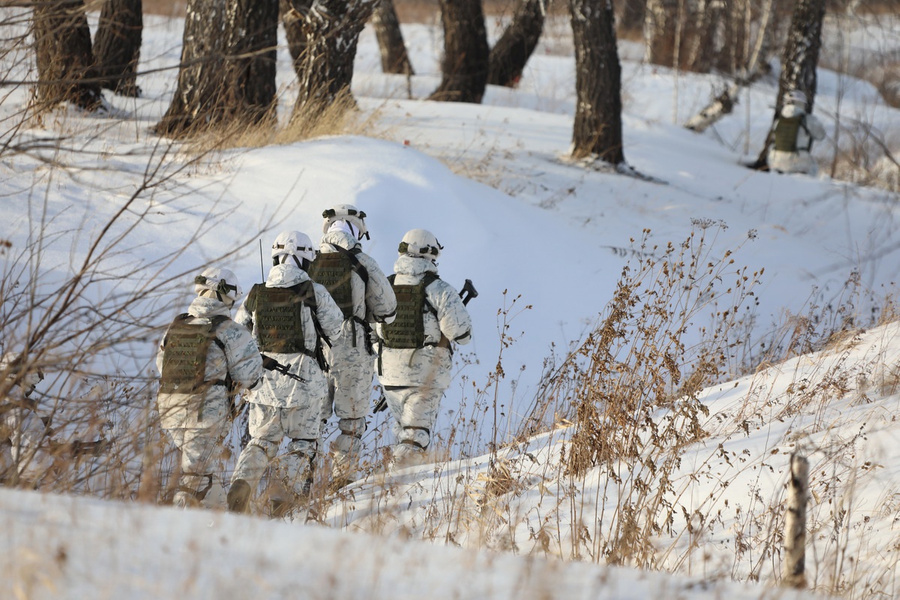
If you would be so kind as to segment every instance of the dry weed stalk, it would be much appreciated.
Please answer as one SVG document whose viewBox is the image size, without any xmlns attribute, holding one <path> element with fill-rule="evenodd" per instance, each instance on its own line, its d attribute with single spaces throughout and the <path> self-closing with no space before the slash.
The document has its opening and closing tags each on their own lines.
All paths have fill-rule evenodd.
<svg viewBox="0 0 900 600">
<path fill-rule="evenodd" d="M 719 259 L 711 258 L 707 230 L 722 225 L 698 221 L 699 233 L 694 232 L 683 243 L 649 248 L 647 230 L 636 252 L 637 266 L 625 265 L 614 296 L 597 327 L 568 359 L 550 391 L 561 404 L 573 407 L 575 427 L 565 460 L 565 476 L 579 480 L 596 468 L 607 483 L 601 484 L 593 516 L 586 515 L 587 505 L 582 502 L 576 521 L 591 524 L 589 543 L 580 544 L 592 559 L 647 566 L 653 564 L 655 552 L 651 539 L 671 529 L 675 510 L 667 496 L 674 490 L 670 477 L 679 466 L 682 450 L 706 435 L 701 422 L 708 412 L 697 396 L 704 387 L 721 378 L 737 343 L 732 334 L 740 328 L 745 307 L 754 298 L 753 287 L 762 273 L 736 267 L 730 251 Z M 610 514 L 606 514 L 604 499 L 620 499 Z M 691 333 L 699 328 L 700 338 L 690 342 Z M 700 319 L 711 319 L 710 326 L 699 327 Z"/>
</svg>

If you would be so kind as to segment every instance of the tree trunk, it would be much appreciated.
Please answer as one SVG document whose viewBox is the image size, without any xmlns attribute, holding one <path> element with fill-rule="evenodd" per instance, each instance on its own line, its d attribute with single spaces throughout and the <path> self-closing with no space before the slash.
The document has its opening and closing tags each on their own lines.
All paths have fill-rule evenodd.
<svg viewBox="0 0 900 600">
<path fill-rule="evenodd" d="M 300 14 L 305 40 L 305 49 L 300 58 L 299 78 L 300 90 L 293 112 L 293 118 L 309 118 L 341 97 L 351 97 L 351 85 L 359 35 L 375 8 L 375 0 L 319 0 L 304 14 Z"/>
<path fill-rule="evenodd" d="M 382 69 L 384 73 L 399 74 L 410 76 L 414 74 L 401 31 L 393 0 L 380 0 L 373 14 L 372 22 L 376 35 L 380 51 Z"/>
<path fill-rule="evenodd" d="M 277 36 L 279 12 L 279 0 L 230 0 L 227 7 L 225 29 L 226 66 L 225 85 L 227 118 L 245 124 L 259 124 L 265 121 L 275 122 L 277 43 Z"/>
<path fill-rule="evenodd" d="M 675 52 L 676 37 L 675 35 L 678 12 L 678 0 L 647 0 L 645 12 L 644 35 L 646 46 L 646 53 L 645 60 L 649 63 L 668 66 L 672 65 Z"/>
<path fill-rule="evenodd" d="M 490 52 L 487 39 L 481 0 L 439 0 L 444 34 L 444 54 L 442 60 L 442 80 L 439 86 L 430 96 L 429 100 L 480 103 L 484 94 L 487 82 Z"/>
<path fill-rule="evenodd" d="M 169 108 L 156 127 L 156 132 L 161 135 L 178 137 L 191 134 L 206 128 L 215 122 L 221 121 L 223 109 L 223 92 L 224 73 L 222 56 L 225 45 L 226 0 L 187 0 L 181 59 L 176 90 Z"/>
<path fill-rule="evenodd" d="M 136 77 L 142 39 L 142 0 L 105 0 L 101 10 L 98 28 L 94 39 L 93 52 L 95 63 L 101 86 L 124 96 L 136 97 L 140 95 L 140 89 L 136 83 Z"/>
<path fill-rule="evenodd" d="M 302 57 L 306 47 L 306 37 L 303 30 L 303 21 L 300 14 L 307 12 L 312 4 L 312 0 L 306 0 L 302 3 L 298 0 L 280 0 L 280 12 L 288 47 L 295 73 L 299 79 L 302 74 Z M 292 5 L 298 7 L 297 10 L 292 10 Z"/>
<path fill-rule="evenodd" d="M 37 101 L 39 110 L 50 108 L 61 102 L 70 102 L 86 110 L 94 110 L 101 106 L 102 96 L 93 65 L 90 32 L 85 13 L 84 0 L 61 0 L 53 2 L 38 3 L 33 10 L 36 61 L 38 72 Z"/>
<path fill-rule="evenodd" d="M 573 132 L 573 158 L 581 158 L 592 156 L 616 166 L 625 162 L 622 139 L 621 68 L 617 52 L 614 17 L 612 0 L 570 0 L 570 9 L 576 60 L 576 82 L 577 104 Z"/>
<path fill-rule="evenodd" d="M 784 530 L 784 554 L 782 586 L 801 589 L 806 587 L 805 571 L 806 511 L 808 499 L 808 487 L 809 465 L 807 457 L 797 454 L 792 454 L 790 462 L 791 479 L 788 491 L 787 508 Z"/>
<path fill-rule="evenodd" d="M 642 31 L 645 16 L 646 0 L 625 0 L 619 3 L 621 9 L 617 17 L 619 26 L 623 31 L 630 32 L 635 31 L 639 33 Z"/>
<path fill-rule="evenodd" d="M 538 43 L 543 29 L 546 8 L 543 0 L 521 0 L 511 23 L 491 50 L 489 60 L 488 84 L 515 87 L 520 79 L 525 66 Z"/>
<path fill-rule="evenodd" d="M 731 55 L 730 48 L 731 44 L 723 44 L 719 32 L 725 28 L 724 19 L 732 0 L 725 0 L 721 2 L 702 2 L 695 12 L 688 17 L 692 25 L 690 32 L 686 37 L 686 50 L 683 64 L 689 70 L 697 72 L 709 72 L 715 61 L 721 61 L 722 57 Z"/>
<path fill-rule="evenodd" d="M 790 91 L 798 90 L 804 92 L 807 99 L 806 114 L 812 113 L 817 85 L 816 71 L 821 43 L 821 33 L 825 10 L 825 0 L 798 0 L 792 17 L 790 29 L 782 58 L 782 70 L 779 80 L 779 88 L 771 127 L 761 152 L 756 162 L 751 165 L 752 168 L 761 169 L 767 167 L 767 159 L 768 151 L 773 141 L 774 123 L 781 111 L 785 94 Z"/>
<path fill-rule="evenodd" d="M 727 114 L 731 113 L 738 100 L 741 89 L 755 82 L 771 70 L 767 63 L 757 63 L 745 78 L 738 78 L 716 97 L 703 109 L 685 123 L 685 128 L 696 132 L 701 133 Z"/>
</svg>

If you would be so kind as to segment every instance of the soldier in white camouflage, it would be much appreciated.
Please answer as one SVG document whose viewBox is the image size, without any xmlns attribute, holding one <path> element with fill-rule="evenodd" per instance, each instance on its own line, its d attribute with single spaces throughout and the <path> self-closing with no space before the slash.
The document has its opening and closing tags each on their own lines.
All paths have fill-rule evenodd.
<svg viewBox="0 0 900 600">
<path fill-rule="evenodd" d="M 5 353 L 0 360 L 0 482 L 12 486 L 33 483 L 48 466 L 51 460 L 47 427 L 36 411 L 38 403 L 32 396 L 38 383 L 44 379 L 43 372 L 35 365 L 12 353 Z"/>
<path fill-rule="evenodd" d="M 397 300 L 397 316 L 393 323 L 377 326 L 381 347 L 376 370 L 393 418 L 392 429 L 397 441 L 392 448 L 391 469 L 425 462 L 441 399 L 451 380 L 453 344 L 466 344 L 471 341 L 472 329 L 470 316 L 457 291 L 438 277 L 437 259 L 442 248 L 433 234 L 425 229 L 414 229 L 405 234 L 398 248 L 399 255 L 394 266 L 395 273 L 390 278 Z"/>
<path fill-rule="evenodd" d="M 288 512 L 306 501 L 309 495 L 322 427 L 321 415 L 328 388 L 323 346 L 335 343 L 340 335 L 343 315 L 324 286 L 310 281 L 307 270 L 316 253 L 308 235 L 298 231 L 286 231 L 278 235 L 272 248 L 273 265 L 264 284 L 254 285 L 236 316 L 236 320 L 251 329 L 261 351 L 265 356 L 287 367 L 287 373 L 272 370 L 266 372 L 260 385 L 249 398 L 249 431 L 251 438 L 239 457 L 228 496 L 229 511 L 247 512 L 252 498 L 267 468 L 289 497 L 276 498 L 278 511 Z M 279 456 L 279 449 L 285 437 L 289 439 L 285 453 Z"/>
<path fill-rule="evenodd" d="M 773 126 L 773 142 L 767 156 L 768 169 L 781 173 L 803 173 L 816 176 L 818 169 L 815 160 L 811 154 L 812 142 L 824 139 L 826 132 L 820 121 L 812 114 L 806 112 L 807 95 L 798 89 L 785 93 L 780 113 Z"/>
<path fill-rule="evenodd" d="M 395 316 L 396 300 L 390 284 L 375 260 L 362 251 L 361 240 L 369 237 L 364 212 L 349 204 L 340 204 L 323 212 L 323 235 L 318 254 L 309 271 L 312 279 L 326 286 L 343 313 L 342 333 L 339 340 L 325 351 L 330 369 L 328 375 L 328 393 L 322 417 L 324 423 L 334 414 L 338 417 L 339 434 L 330 447 L 332 462 L 332 486 L 338 488 L 355 479 L 362 447 L 361 436 L 366 431 L 374 373 L 372 324 L 393 322 Z"/>
<path fill-rule="evenodd" d="M 181 507 L 198 506 L 224 509 L 226 504 L 223 467 L 220 463 L 224 440 L 231 428 L 233 418 L 241 404 L 241 389 L 251 389 L 259 383 L 262 372 L 262 360 L 257 346 L 248 329 L 234 322 L 230 317 L 232 307 L 242 294 L 235 276 L 229 269 L 208 268 L 194 279 L 194 288 L 198 295 L 191 303 L 186 313 L 179 315 L 169 327 L 159 346 L 156 363 L 161 375 L 157 404 L 161 425 L 181 452 L 181 477 L 172 503 Z"/>
</svg>

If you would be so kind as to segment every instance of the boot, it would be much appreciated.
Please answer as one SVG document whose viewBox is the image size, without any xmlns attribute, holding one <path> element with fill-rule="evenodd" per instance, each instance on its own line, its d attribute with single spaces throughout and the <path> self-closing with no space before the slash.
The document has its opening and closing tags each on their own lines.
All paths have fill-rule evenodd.
<svg viewBox="0 0 900 600">
<path fill-rule="evenodd" d="M 236 479 L 232 484 L 227 496 L 227 506 L 229 511 L 242 514 L 248 512 L 249 504 L 252 491 L 248 482 L 243 479 Z"/>
</svg>

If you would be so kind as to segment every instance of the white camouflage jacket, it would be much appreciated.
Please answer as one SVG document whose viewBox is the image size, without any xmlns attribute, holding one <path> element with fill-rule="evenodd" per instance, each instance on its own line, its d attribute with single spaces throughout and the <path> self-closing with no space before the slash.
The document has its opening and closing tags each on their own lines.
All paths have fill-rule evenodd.
<svg viewBox="0 0 900 600">
<path fill-rule="evenodd" d="M 215 335 L 224 347 L 224 351 L 217 343 L 210 343 L 207 355 L 205 381 L 225 380 L 227 374 L 241 388 L 251 388 L 258 382 L 262 374 L 262 361 L 257 345 L 248 329 L 228 318 L 217 327 Z M 225 386 L 213 385 L 204 394 L 181 394 L 159 393 L 157 403 L 162 425 L 165 429 L 204 427 L 204 420 L 224 418 L 230 414 L 230 401 Z M 193 318 L 187 323 L 209 323 L 214 316 L 230 316 L 230 309 L 216 298 L 196 297 L 186 312 Z M 157 369 L 162 373 L 166 336 L 160 342 L 156 360 Z"/>
<path fill-rule="evenodd" d="M 451 349 L 434 345 L 427 345 L 419 349 L 402 349 L 382 348 L 377 371 L 380 385 L 395 386 L 425 386 L 437 389 L 447 389 L 451 379 L 452 358 Z M 438 344 L 442 335 L 452 342 L 461 345 L 471 342 L 471 318 L 457 291 L 445 281 L 438 279 L 431 283 L 425 290 L 427 300 L 437 312 L 437 316 L 426 310 L 423 318 L 426 344 Z M 437 268 L 429 259 L 402 255 L 395 262 L 395 285 L 413 285 L 419 282 L 429 270 L 437 274 Z M 381 329 L 380 325 L 377 329 L 380 335 Z"/>
<path fill-rule="evenodd" d="M 317 403 L 327 392 L 327 384 L 325 376 L 315 359 L 302 353 L 266 353 L 282 364 L 287 365 L 290 372 L 306 381 L 301 382 L 277 372 L 266 371 L 262 381 L 249 398 L 250 402 L 279 408 L 299 406 L 313 398 Z M 317 304 L 317 317 L 324 333 L 333 343 L 340 338 L 343 314 L 324 286 L 312 282 Z M 272 266 L 264 286 L 271 288 L 287 288 L 309 280 L 307 273 L 291 263 Z M 302 307 L 304 346 L 314 349 L 317 335 L 309 307 Z M 258 332 L 255 327 L 254 316 L 242 305 L 234 316 L 237 322 L 252 330 L 254 338 L 258 340 Z"/>
</svg>

